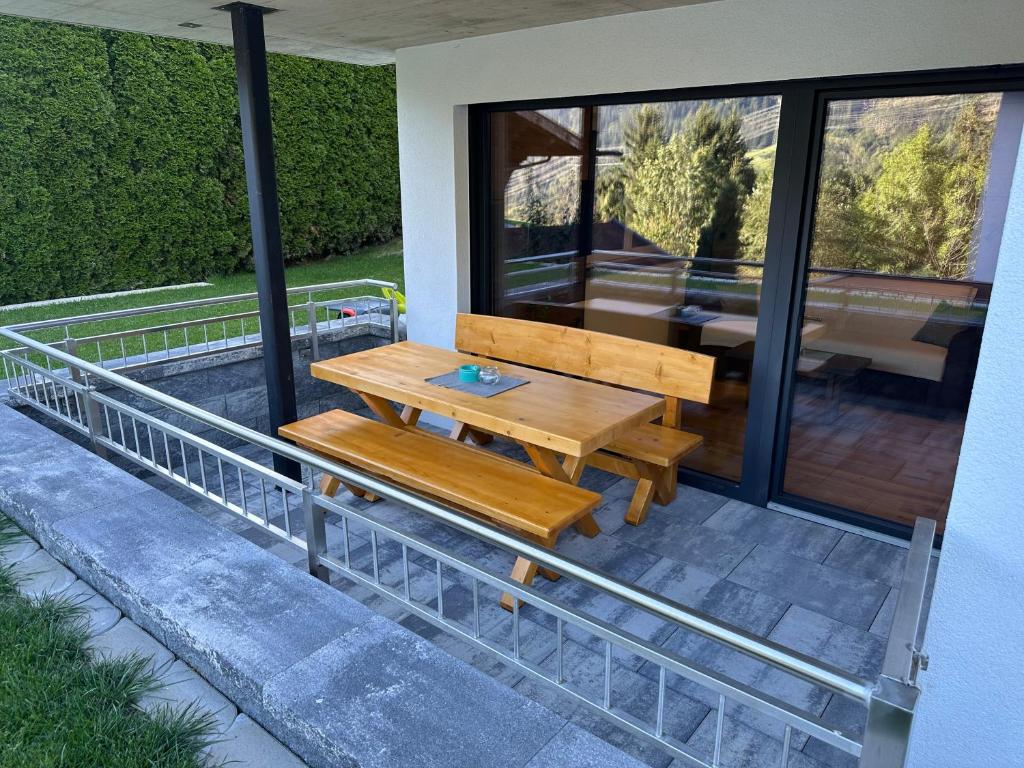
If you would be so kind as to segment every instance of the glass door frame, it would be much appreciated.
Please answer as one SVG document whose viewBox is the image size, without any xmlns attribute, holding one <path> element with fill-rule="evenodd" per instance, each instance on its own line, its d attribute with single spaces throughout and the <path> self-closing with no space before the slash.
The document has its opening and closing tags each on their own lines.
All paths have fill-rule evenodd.
<svg viewBox="0 0 1024 768">
<path fill-rule="evenodd" d="M 494 310 L 495 273 L 490 253 L 492 229 L 489 194 L 491 170 L 490 114 L 502 111 L 592 107 L 610 105 L 776 95 L 781 97 L 772 192 L 760 298 L 740 482 L 680 467 L 681 482 L 760 506 L 773 502 L 899 537 L 910 538 L 910 527 L 785 492 L 783 484 L 806 286 L 805 277 L 809 255 L 827 106 L 833 100 L 1024 90 L 1024 64 L 1005 66 L 868 75 L 637 92 L 578 97 L 475 104 L 469 106 L 469 169 L 471 280 L 471 312 L 490 315 Z M 580 253 L 591 235 L 580 228 Z M 581 193 L 581 208 L 587 208 L 588 197 Z"/>
</svg>

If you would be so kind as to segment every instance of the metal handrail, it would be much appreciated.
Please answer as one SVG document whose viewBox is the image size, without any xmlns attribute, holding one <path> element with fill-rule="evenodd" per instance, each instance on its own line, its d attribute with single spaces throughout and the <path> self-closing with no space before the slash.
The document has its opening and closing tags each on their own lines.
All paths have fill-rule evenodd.
<svg viewBox="0 0 1024 768">
<path fill-rule="evenodd" d="M 113 310 L 106 312 L 36 321 L 10 325 L 5 328 L 16 332 L 33 330 L 136 316 L 221 304 L 227 304 L 253 300 L 257 300 L 260 295 L 256 292 L 191 300 L 151 306 Z M 359 287 L 376 287 L 397 289 L 397 283 L 366 278 L 364 279 L 319 284 L 289 288 L 286 292 L 288 296 Z"/>
<path fill-rule="evenodd" d="M 424 496 L 336 463 L 165 394 L 63 351 L 25 336 L 13 327 L 0 328 L 0 335 L 63 362 L 68 368 L 108 382 L 214 428 L 285 457 L 406 505 L 492 544 L 517 553 L 539 564 L 613 596 L 628 604 L 726 645 L 746 655 L 788 672 L 811 683 L 865 704 L 872 701 L 873 684 L 862 678 L 717 620 L 607 574 L 594 571 L 582 563 L 454 511 Z"/>
</svg>

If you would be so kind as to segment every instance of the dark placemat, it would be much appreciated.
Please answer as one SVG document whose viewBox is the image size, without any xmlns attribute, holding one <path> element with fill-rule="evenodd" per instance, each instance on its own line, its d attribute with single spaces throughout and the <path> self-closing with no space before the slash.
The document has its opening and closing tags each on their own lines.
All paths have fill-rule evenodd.
<svg viewBox="0 0 1024 768">
<path fill-rule="evenodd" d="M 677 311 L 672 316 L 684 323 L 696 326 L 701 326 L 721 316 L 718 314 L 703 311 L 695 313 L 684 313 Z"/>
<path fill-rule="evenodd" d="M 515 388 L 527 383 L 528 379 L 502 375 L 501 380 L 495 384 L 486 384 L 479 382 L 463 382 L 459 380 L 459 374 L 456 370 L 445 374 L 425 379 L 429 383 L 439 386 L 483 397 L 490 397 Z"/>
</svg>

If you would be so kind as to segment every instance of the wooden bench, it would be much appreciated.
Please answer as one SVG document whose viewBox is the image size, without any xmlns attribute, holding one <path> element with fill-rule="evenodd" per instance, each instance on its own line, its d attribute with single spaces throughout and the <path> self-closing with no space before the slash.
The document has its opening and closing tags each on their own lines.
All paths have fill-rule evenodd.
<svg viewBox="0 0 1024 768">
<path fill-rule="evenodd" d="M 645 518 L 652 500 L 664 505 L 675 499 L 678 462 L 702 443 L 702 436 L 682 431 L 682 408 L 684 400 L 705 404 L 710 402 L 715 362 L 714 357 L 657 344 L 591 331 L 524 320 L 480 315 L 458 314 L 455 347 L 463 352 L 574 376 L 625 388 L 641 390 L 665 396 L 666 408 L 661 424 L 648 424 L 633 430 L 587 458 L 587 464 L 637 481 L 636 489 L 625 517 L 627 523 L 639 525 Z"/>
<path fill-rule="evenodd" d="M 278 434 L 323 456 L 448 503 L 548 547 L 553 547 L 560 532 L 577 523 L 586 535 L 597 535 L 590 514 L 600 501 L 601 495 L 542 475 L 532 467 L 474 447 L 410 427 L 405 429 L 390 426 L 341 410 L 334 410 L 281 427 Z M 528 586 L 538 571 L 537 565 L 520 557 L 513 568 L 512 578 Z M 321 481 L 321 492 L 332 497 L 338 491 L 340 480 L 326 475 Z M 502 606 L 511 608 L 512 596 L 502 595 Z M 558 575 L 544 569 L 544 575 L 553 579 Z M 360 496 L 360 489 L 349 487 Z"/>
</svg>

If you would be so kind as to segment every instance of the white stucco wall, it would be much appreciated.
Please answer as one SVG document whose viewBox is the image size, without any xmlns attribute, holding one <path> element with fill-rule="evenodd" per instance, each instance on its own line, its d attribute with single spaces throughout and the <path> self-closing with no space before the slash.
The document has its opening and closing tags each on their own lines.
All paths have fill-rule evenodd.
<svg viewBox="0 0 1024 768">
<path fill-rule="evenodd" d="M 1024 765 L 1024 708 L 1020 704 L 1020 692 L 1024 686 L 1024 667 L 1019 656 L 1024 645 L 1024 353 L 1024 147 L 1020 145 L 994 285 L 937 578 L 926 643 L 931 665 L 923 677 L 924 695 L 912 745 L 912 765 L 918 768 L 933 766 L 999 766 Z"/>
<path fill-rule="evenodd" d="M 484 102 L 867 73 L 1024 62 L 1024 3 L 1020 0 L 722 0 L 710 4 L 621 16 L 400 50 L 397 56 L 404 241 L 410 338 L 450 346 L 454 330 L 454 312 L 469 309 L 469 239 L 466 104 Z M 1024 525 L 1020 524 L 1024 493 L 1024 396 L 1024 183 L 1018 170 L 957 484 L 952 503 L 931 626 L 932 670 L 924 676 L 926 691 L 916 741 L 914 766 L 1015 765 L 1017 753 L 985 752 L 982 741 L 1006 747 L 1007 726 L 1015 726 L 1018 741 L 1023 733 L 1020 708 L 1007 705 L 1000 691 L 1024 688 L 1024 670 L 1013 658 L 1023 632 Z"/>
</svg>

